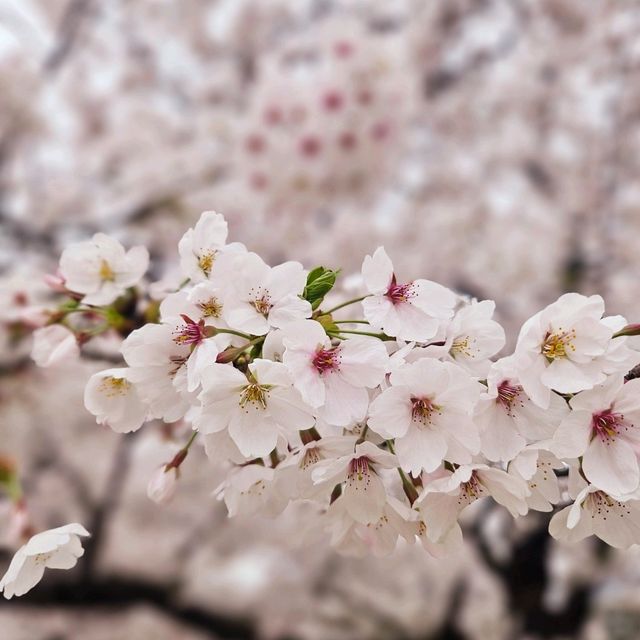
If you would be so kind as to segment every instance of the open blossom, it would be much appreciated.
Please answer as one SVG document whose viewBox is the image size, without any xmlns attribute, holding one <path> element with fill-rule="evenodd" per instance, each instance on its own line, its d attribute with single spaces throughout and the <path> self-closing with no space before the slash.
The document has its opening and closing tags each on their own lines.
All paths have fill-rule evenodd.
<svg viewBox="0 0 640 640">
<path fill-rule="evenodd" d="M 623 344 L 612 345 L 612 337 L 615 330 L 610 322 L 602 318 L 604 311 L 604 300 L 597 295 L 587 297 L 576 293 L 567 293 L 528 320 L 521 329 L 514 356 L 516 360 L 521 384 L 534 402 L 543 408 L 547 408 L 551 400 L 551 389 L 563 393 L 573 393 L 589 389 L 605 380 L 606 375 L 615 371 L 627 371 L 630 367 L 626 358 L 609 357 L 611 348 L 618 352 Z"/>
<path fill-rule="evenodd" d="M 33 344 L 31 356 L 35 363 L 41 367 L 49 367 L 57 364 L 75 360 L 79 355 L 79 347 L 75 336 L 70 330 L 63 326 L 58 324 L 40 328 L 33 332 Z"/>
<path fill-rule="evenodd" d="M 265 335 L 271 327 L 280 328 L 290 322 L 310 317 L 312 309 L 309 302 L 301 298 L 306 282 L 306 273 L 299 262 L 287 262 L 270 268 L 260 257 L 253 253 L 245 253 L 234 260 L 234 285 L 227 302 L 226 319 L 233 329 L 254 335 Z"/>
<path fill-rule="evenodd" d="M 106 424 L 116 432 L 125 433 L 139 429 L 147 418 L 147 405 L 140 396 L 137 386 L 132 380 L 131 369 L 125 368 L 114 368 L 95 373 L 89 380 L 84 391 L 84 403 L 89 412 L 93 414 L 99 424 Z"/>
<path fill-rule="evenodd" d="M 577 458 L 582 456 L 582 471 L 592 484 L 610 494 L 621 495 L 635 491 L 640 483 L 640 471 L 638 463 L 638 452 L 640 444 L 640 378 L 625 383 L 622 375 L 611 377 L 604 383 L 574 396 L 570 401 L 572 411 L 563 421 L 555 434 L 551 448 L 556 455 L 565 458 Z"/>
<path fill-rule="evenodd" d="M 327 484 L 334 488 L 336 484 L 343 483 L 342 492 L 337 500 L 353 520 L 365 524 L 377 522 L 382 515 L 387 499 L 386 489 L 378 472 L 381 469 L 389 469 L 397 467 L 397 459 L 394 455 L 381 449 L 373 444 L 366 441 L 355 446 L 355 451 L 340 457 L 319 462 L 312 471 L 312 478 L 315 484 Z"/>
<path fill-rule="evenodd" d="M 307 404 L 316 409 L 319 417 L 336 426 L 344 426 L 364 419 L 369 402 L 369 394 L 367 390 L 380 384 L 385 376 L 388 360 L 387 352 L 381 341 L 367 337 L 356 336 L 334 345 L 318 321 L 304 320 L 286 325 L 283 334 L 284 352 L 283 361 L 290 371 L 296 387 Z"/>
<path fill-rule="evenodd" d="M 368 423 L 370 428 L 384 438 L 395 438 L 395 448 L 401 468 L 417 476 L 423 470 L 430 472 L 435 470 L 445 459 L 460 463 L 469 463 L 480 446 L 479 434 L 471 415 L 480 393 L 482 386 L 465 371 L 453 363 L 443 362 L 429 358 L 423 358 L 413 363 L 405 364 L 393 372 L 390 377 L 391 386 L 385 390 L 371 404 Z"/>
<path fill-rule="evenodd" d="M 424 342 L 434 337 L 444 322 L 452 317 L 457 298 L 453 292 L 443 286 L 428 280 L 420 279 L 402 284 L 397 283 L 392 263 L 383 247 L 379 247 L 372 256 L 366 256 L 362 266 L 362 274 L 366 288 L 370 294 L 362 302 L 365 318 L 372 326 L 388 335 L 409 341 Z"/>
<path fill-rule="evenodd" d="M 72 244 L 63 251 L 60 261 L 60 272 L 65 281 L 65 285 L 70 291 L 84 295 L 82 301 L 89 305 L 108 305 L 124 293 L 126 289 L 137 284 L 147 270 L 149 259 L 148 250 L 141 246 L 134 247 L 127 252 L 118 241 L 102 233 L 98 233 L 90 240 Z"/>
<path fill-rule="evenodd" d="M 338 500 L 329 507 L 328 515 L 330 520 L 331 543 L 337 550 L 349 555 L 360 557 L 370 554 L 376 557 L 382 557 L 390 555 L 395 550 L 400 536 L 408 543 L 413 543 L 416 537 L 418 514 L 403 503 L 389 495 L 377 520 L 365 524 L 353 519 L 342 500 Z"/>
<path fill-rule="evenodd" d="M 551 511 L 561 498 L 558 479 L 554 470 L 563 468 L 564 464 L 560 461 L 550 452 L 533 445 L 522 450 L 509 465 L 508 472 L 526 480 L 530 493 L 526 500 L 529 509 L 545 512 Z"/>
<path fill-rule="evenodd" d="M 203 374 L 203 390 L 199 397 L 202 403 L 202 409 L 195 423 L 202 433 L 213 433 L 228 429 L 229 434 L 243 455 L 250 457 L 267 456 L 275 447 L 280 436 L 287 440 L 298 431 L 312 427 L 315 421 L 311 408 L 304 404 L 299 393 L 293 386 L 289 372 L 283 364 L 257 358 L 250 366 L 247 375 L 229 365 L 215 364 L 207 368 Z"/>
<path fill-rule="evenodd" d="M 424 351 L 429 355 L 452 360 L 474 375 L 485 376 L 490 364 L 489 358 L 499 352 L 505 346 L 505 334 L 503 329 L 492 317 L 495 310 L 495 303 L 489 299 L 480 302 L 474 301 L 460 308 L 455 314 L 452 320 L 443 329 L 444 337 L 442 343 L 426 347 Z M 417 352 L 423 351 L 416 348 Z"/>
<path fill-rule="evenodd" d="M 579 493 L 574 503 L 554 515 L 549 524 L 549 532 L 554 538 L 573 543 L 594 535 L 613 547 L 626 549 L 640 541 L 640 501 L 629 497 L 614 497 L 590 484 Z"/>
<path fill-rule="evenodd" d="M 206 211 L 201 216 L 196 225 L 185 233 L 179 243 L 180 264 L 183 275 L 196 283 L 212 278 L 214 274 L 219 275 L 231 266 L 229 261 L 220 260 L 221 256 L 226 253 L 241 252 L 245 250 L 244 246 L 238 243 L 227 245 L 228 226 L 224 216 L 213 211 Z"/>
<path fill-rule="evenodd" d="M 190 354 L 190 345 L 175 340 L 175 326 L 168 324 L 148 324 L 134 331 L 126 338 L 121 347 L 122 354 L 131 371 L 131 379 L 135 381 L 138 390 L 147 405 L 151 416 L 171 422 L 182 418 L 190 406 L 187 388 L 187 377 L 186 364 Z"/>
<path fill-rule="evenodd" d="M 434 542 L 438 542 L 450 534 L 451 528 L 460 528 L 457 520 L 461 511 L 480 498 L 490 496 L 497 502 L 508 509 L 512 516 L 525 515 L 528 510 L 526 499 L 530 492 L 525 481 L 502 470 L 479 464 L 461 466 L 448 476 L 434 480 L 426 486 L 415 505 L 423 515 L 428 526 L 427 535 Z"/>
<path fill-rule="evenodd" d="M 315 485 L 312 478 L 312 472 L 316 465 L 321 461 L 347 455 L 353 451 L 357 440 L 357 436 L 330 436 L 309 442 L 285 458 L 276 468 L 276 482 L 279 490 L 289 498 L 316 499 L 328 498 L 334 487 L 329 485 Z"/>
<path fill-rule="evenodd" d="M 80 524 L 74 523 L 64 526 L 39 533 L 31 537 L 29 541 L 16 552 L 6 573 L 0 582 L 0 591 L 4 591 L 4 598 L 11 599 L 14 595 L 20 596 L 28 592 L 42 579 L 45 568 L 56 569 L 72 569 L 84 552 L 79 536 L 91 535 Z"/>
<path fill-rule="evenodd" d="M 480 430 L 481 438 L 481 451 L 489 460 L 507 462 L 512 459 L 530 442 L 551 438 L 562 420 L 570 411 L 565 399 L 555 393 L 551 395 L 549 407 L 545 410 L 534 404 L 519 381 L 517 371 L 511 355 L 492 364 L 487 375 L 487 391 L 481 394 L 475 410 L 474 419 Z"/>
</svg>

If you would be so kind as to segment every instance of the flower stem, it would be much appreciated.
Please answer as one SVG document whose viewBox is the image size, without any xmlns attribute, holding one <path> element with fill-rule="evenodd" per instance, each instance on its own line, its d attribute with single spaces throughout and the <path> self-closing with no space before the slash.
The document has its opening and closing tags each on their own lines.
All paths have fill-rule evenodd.
<svg viewBox="0 0 640 640">
<path fill-rule="evenodd" d="M 233 335 L 244 338 L 248 340 L 252 340 L 251 335 L 241 332 L 229 329 L 220 329 L 216 328 L 213 336 L 221 333 L 225 333 Z M 260 336 L 261 340 L 265 336 Z"/>
<path fill-rule="evenodd" d="M 332 308 L 322 313 L 326 314 L 330 314 L 349 305 L 354 304 L 363 300 L 369 296 L 365 295 L 345 302 Z"/>
<path fill-rule="evenodd" d="M 418 493 L 414 485 L 404 471 L 399 467 L 397 469 L 401 478 L 402 482 L 403 490 L 409 501 L 412 506 L 418 497 Z M 387 440 L 386 443 L 388 448 L 391 453 L 395 454 L 395 449 L 392 440 Z"/>
<path fill-rule="evenodd" d="M 368 325 L 369 323 L 368 321 L 362 320 L 333 320 L 334 325 L 335 324 L 364 324 Z"/>
<path fill-rule="evenodd" d="M 394 340 L 395 338 L 390 337 L 382 333 L 378 333 L 368 332 L 353 330 L 347 330 L 339 329 L 339 332 L 332 332 L 330 333 L 337 334 L 335 333 L 350 334 L 368 336 L 377 338 L 381 340 L 386 341 Z"/>
</svg>

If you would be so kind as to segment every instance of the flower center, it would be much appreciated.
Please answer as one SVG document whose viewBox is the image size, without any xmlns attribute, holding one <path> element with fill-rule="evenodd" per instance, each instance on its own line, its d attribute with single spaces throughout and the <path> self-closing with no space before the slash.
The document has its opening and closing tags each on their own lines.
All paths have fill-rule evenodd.
<svg viewBox="0 0 640 640">
<path fill-rule="evenodd" d="M 321 375 L 330 372 L 339 370 L 341 359 L 339 346 L 328 349 L 321 348 L 316 351 L 313 358 L 312 363 L 315 368 Z"/>
<path fill-rule="evenodd" d="M 517 402 L 521 407 L 524 406 L 522 400 L 518 399 L 523 390 L 522 386 L 518 385 L 512 384 L 510 380 L 503 380 L 498 387 L 498 394 L 496 400 L 497 403 L 501 404 L 509 416 L 513 417 L 513 405 Z"/>
<path fill-rule="evenodd" d="M 99 388 L 100 391 L 108 397 L 126 396 L 132 384 L 127 379 L 110 376 L 103 379 Z"/>
<path fill-rule="evenodd" d="M 174 332 L 174 343 L 181 345 L 198 345 L 204 338 L 204 326 L 202 322 L 198 323 L 195 322 L 186 315 L 182 315 L 185 324 Z"/>
<path fill-rule="evenodd" d="M 273 306 L 269 295 L 265 293 L 261 297 L 257 298 L 251 303 L 259 314 L 261 314 L 264 318 L 268 317 L 270 311 Z"/>
<path fill-rule="evenodd" d="M 36 565 L 45 565 L 48 560 L 54 555 L 54 552 L 46 552 L 48 553 L 44 553 L 36 554 L 34 557 L 34 561 Z"/>
<path fill-rule="evenodd" d="M 99 275 L 103 282 L 111 282 L 115 281 L 115 273 L 112 269 L 110 265 L 107 261 L 103 259 L 100 264 Z"/>
<path fill-rule="evenodd" d="M 243 408 L 249 403 L 255 406 L 253 408 L 260 408 L 264 411 L 267 407 L 267 402 L 270 386 L 266 385 L 260 385 L 257 383 L 252 383 L 244 387 L 240 395 L 239 405 Z"/>
<path fill-rule="evenodd" d="M 468 481 L 462 484 L 458 500 L 458 504 L 466 506 L 484 495 L 486 492 L 479 480 L 475 471 L 474 471 Z"/>
<path fill-rule="evenodd" d="M 442 415 L 440 407 L 434 404 L 430 399 L 425 397 L 421 398 L 415 397 L 411 397 L 412 410 L 411 408 L 412 421 L 420 423 L 423 427 L 431 424 L 434 413 L 438 415 Z"/>
<path fill-rule="evenodd" d="M 207 277 L 210 275 L 215 259 L 216 253 L 213 249 L 204 253 L 198 257 L 198 266 Z"/>
<path fill-rule="evenodd" d="M 454 340 L 450 349 L 450 353 L 452 357 L 456 357 L 460 355 L 465 356 L 469 358 L 475 358 L 475 355 L 472 350 L 473 349 L 472 345 L 477 341 L 469 336 L 459 337 Z"/>
<path fill-rule="evenodd" d="M 627 431 L 629 427 L 624 421 L 624 414 L 616 413 L 610 409 L 592 415 L 592 435 L 598 437 L 603 441 L 608 443 L 614 441 L 621 431 Z"/>
<path fill-rule="evenodd" d="M 320 461 L 322 457 L 319 447 L 311 447 L 305 451 L 305 453 L 300 463 L 300 468 L 304 470 Z"/>
<path fill-rule="evenodd" d="M 556 332 L 547 331 L 541 347 L 541 352 L 550 362 L 557 358 L 563 358 L 567 357 L 569 352 L 576 350 L 572 342 L 576 337 L 576 333 L 574 329 L 565 332 L 561 328 Z"/>
<path fill-rule="evenodd" d="M 394 276 L 390 285 L 385 295 L 395 305 L 408 302 L 415 294 L 413 283 L 397 284 Z"/>
<path fill-rule="evenodd" d="M 370 472 L 369 460 L 365 455 L 357 458 L 352 459 L 349 464 L 348 480 L 351 485 L 354 481 L 361 482 L 364 480 L 368 483 L 370 482 L 369 478 Z"/>
<path fill-rule="evenodd" d="M 198 308 L 202 311 L 203 317 L 207 317 L 219 318 L 221 314 L 223 306 L 221 302 L 215 297 L 211 297 L 209 300 L 203 301 L 197 304 Z"/>
</svg>

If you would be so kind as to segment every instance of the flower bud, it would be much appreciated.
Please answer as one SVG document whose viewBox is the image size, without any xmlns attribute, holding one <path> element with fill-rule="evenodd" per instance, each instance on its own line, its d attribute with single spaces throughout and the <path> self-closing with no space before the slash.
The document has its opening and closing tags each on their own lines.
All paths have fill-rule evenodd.
<svg viewBox="0 0 640 640">
<path fill-rule="evenodd" d="M 151 477 L 147 487 L 147 495 L 152 501 L 158 504 L 166 504 L 171 501 L 175 493 L 178 476 L 178 471 L 176 467 L 171 467 L 167 468 L 167 465 L 163 465 L 155 471 Z"/>
</svg>

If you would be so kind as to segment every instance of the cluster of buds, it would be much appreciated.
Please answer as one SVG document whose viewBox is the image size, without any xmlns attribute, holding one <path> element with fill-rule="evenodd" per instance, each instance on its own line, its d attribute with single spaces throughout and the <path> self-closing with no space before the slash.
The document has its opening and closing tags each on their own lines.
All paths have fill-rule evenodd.
<svg viewBox="0 0 640 640">
<path fill-rule="evenodd" d="M 228 243 L 225 217 L 208 210 L 178 244 L 183 283 L 158 302 L 146 298 L 140 283 L 148 257 L 141 247 L 128 252 L 104 235 L 68 248 L 62 256 L 60 289 L 70 297 L 35 338 L 36 352 L 42 354 L 40 333 L 62 328 L 72 310 L 109 319 L 133 299 L 138 302 L 106 328 L 125 336 L 120 349 L 125 365 L 93 374 L 85 389 L 85 405 L 98 421 L 121 433 L 134 431 L 150 420 L 187 423 L 193 430 L 188 442 L 149 480 L 148 495 L 159 504 L 179 493 L 180 470 L 193 443 L 201 443 L 211 461 L 228 472 L 216 493 L 230 514 L 276 515 L 303 505 L 308 531 L 325 533 L 334 547 L 345 554 L 389 554 L 400 544 L 419 542 L 433 555 L 444 555 L 462 543 L 461 511 L 479 499 L 491 498 L 517 518 L 533 511 L 553 512 L 548 529 L 555 538 L 572 541 L 594 534 L 614 547 L 625 548 L 640 541 L 640 382 L 632 373 L 640 358 L 632 343 L 640 328 L 619 316 L 605 316 L 602 297 L 568 293 L 523 323 L 513 354 L 501 357 L 506 342 L 504 330 L 494 318 L 494 302 L 469 299 L 429 279 L 403 280 L 382 246 L 363 259 L 358 297 L 340 302 L 334 289 L 339 272 L 322 266 L 309 270 L 293 260 L 271 267 L 240 243 Z"/>
</svg>

